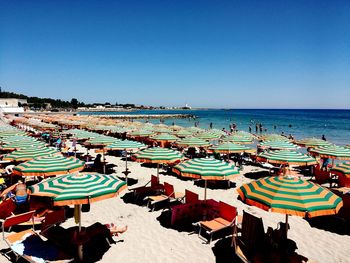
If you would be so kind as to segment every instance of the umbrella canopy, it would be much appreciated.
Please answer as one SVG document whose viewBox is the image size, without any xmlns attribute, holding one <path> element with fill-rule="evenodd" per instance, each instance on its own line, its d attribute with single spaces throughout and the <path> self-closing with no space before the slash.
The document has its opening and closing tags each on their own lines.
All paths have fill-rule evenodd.
<svg viewBox="0 0 350 263">
<path fill-rule="evenodd" d="M 178 137 L 182 138 L 184 137 L 191 136 L 192 134 L 190 131 L 183 129 L 182 130 L 174 132 L 174 134 Z"/>
<path fill-rule="evenodd" d="M 218 139 L 223 135 L 219 134 L 210 132 L 203 132 L 198 134 L 197 133 L 196 137 L 203 140 L 213 140 Z"/>
<path fill-rule="evenodd" d="M 256 150 L 253 150 L 253 149 L 240 144 L 236 144 L 228 142 L 229 143 L 224 143 L 214 147 L 208 148 L 215 152 L 227 154 L 234 153 L 250 152 L 254 152 Z"/>
<path fill-rule="evenodd" d="M 13 169 L 13 174 L 23 176 L 51 176 L 65 174 L 80 171 L 84 169 L 84 162 L 77 159 L 73 157 L 66 157 L 59 155 L 55 156 L 47 156 L 36 158 L 16 166 Z"/>
<path fill-rule="evenodd" d="M 237 190 L 242 200 L 248 204 L 253 205 L 268 211 L 276 212 L 304 217 L 311 217 L 336 214 L 343 205 L 342 199 L 328 190 L 316 184 L 296 178 L 280 177 L 275 176 L 261 179 L 243 185 Z"/>
<path fill-rule="evenodd" d="M 238 170 L 233 165 L 216 159 L 210 158 L 198 158 L 194 159 L 188 160 L 173 167 L 173 172 L 181 176 L 193 178 L 198 179 L 205 179 L 205 185 L 204 200 L 206 200 L 207 184 L 207 180 L 227 180 L 234 177 L 239 174 Z"/>
<path fill-rule="evenodd" d="M 184 157 L 179 151 L 158 147 L 154 147 L 152 148 L 148 148 L 140 151 L 133 156 L 134 157 L 132 158 L 138 162 L 163 164 L 170 163 L 174 163 L 183 159 Z"/>
<path fill-rule="evenodd" d="M 330 143 L 321 139 L 315 138 L 307 138 L 300 140 L 296 140 L 295 143 L 300 146 L 305 147 L 312 147 L 323 146 L 330 145 Z"/>
<path fill-rule="evenodd" d="M 186 177 L 190 177 L 195 179 L 214 180 L 226 180 L 234 177 L 239 174 L 238 170 L 233 165 L 216 159 L 210 158 L 197 158 L 185 161 L 173 167 L 173 171 L 177 174 Z"/>
<path fill-rule="evenodd" d="M 85 142 L 86 144 L 94 146 L 105 146 L 113 143 L 117 141 L 119 141 L 119 139 L 113 137 L 107 136 L 98 136 Z"/>
<path fill-rule="evenodd" d="M 162 134 L 155 135 L 150 138 L 153 140 L 158 141 L 169 142 L 173 142 L 179 139 L 179 138 L 171 134 L 165 133 L 160 133 Z"/>
<path fill-rule="evenodd" d="M 277 150 L 273 151 L 270 151 L 262 153 L 257 156 L 257 160 L 260 161 L 268 162 L 274 164 L 286 164 L 304 166 L 312 165 L 317 164 L 317 161 L 312 157 L 308 155 L 300 153 L 295 151 L 281 150 Z"/>
<path fill-rule="evenodd" d="M 129 134 L 130 136 L 141 137 L 147 137 L 153 134 L 155 132 L 148 130 L 137 130 L 135 131 L 134 131 Z"/>
<path fill-rule="evenodd" d="M 284 136 L 277 134 L 268 134 L 266 135 L 260 136 L 259 139 L 263 141 L 270 141 L 274 140 L 283 141 L 289 141 L 289 139 Z"/>
<path fill-rule="evenodd" d="M 350 176 L 350 162 L 345 162 L 347 163 L 340 163 L 332 167 L 330 171 L 332 174 L 336 174 L 340 175 L 339 174 L 347 176 Z"/>
<path fill-rule="evenodd" d="M 204 130 L 198 127 L 189 127 L 188 130 L 193 133 L 197 133 L 205 131 Z"/>
<path fill-rule="evenodd" d="M 325 146 L 320 146 L 313 148 L 310 149 L 309 152 L 314 155 L 318 155 L 323 158 L 327 158 L 343 160 L 350 160 L 350 150 L 349 148 L 333 145 L 329 145 Z"/>
<path fill-rule="evenodd" d="M 34 138 L 26 135 L 11 135 L 13 136 L 8 136 L 0 138 L 0 142 L 5 144 L 14 142 L 19 141 L 38 141 Z"/>
<path fill-rule="evenodd" d="M 111 144 L 106 147 L 106 150 L 122 150 L 131 151 L 135 151 L 148 147 L 144 144 L 139 142 L 127 140 L 122 140 L 124 141 L 118 141 Z"/>
<path fill-rule="evenodd" d="M 204 140 L 194 137 L 189 137 L 182 139 L 176 142 L 177 145 L 181 147 L 205 147 L 210 145 L 210 143 Z"/>
<path fill-rule="evenodd" d="M 114 197 L 121 193 L 126 187 L 126 183 L 113 175 L 107 175 L 95 173 L 80 173 L 76 174 L 69 174 L 54 178 L 48 179 L 37 184 L 29 187 L 32 195 L 52 197 L 55 206 L 74 205 L 86 204 Z"/>
<path fill-rule="evenodd" d="M 227 133 L 222 130 L 216 129 L 214 128 L 207 131 L 215 134 L 216 134 L 220 136 L 227 135 L 225 134 Z"/>
<path fill-rule="evenodd" d="M 252 144 L 253 140 L 253 137 L 249 136 L 238 135 L 234 134 L 234 135 L 227 136 L 222 139 L 223 141 L 228 142 L 236 143 L 241 144 Z"/>
<path fill-rule="evenodd" d="M 25 148 L 14 151 L 5 155 L 4 154 L 3 160 L 14 161 L 19 162 L 28 161 L 38 157 L 40 157 L 52 155 L 60 155 L 60 152 L 53 148 L 47 147 L 42 147 L 34 146 L 36 147 L 29 148 Z"/>
<path fill-rule="evenodd" d="M 20 149 L 36 147 L 45 147 L 45 143 L 39 141 L 33 140 L 25 140 L 21 141 L 15 141 L 5 144 L 0 148 L 3 150 L 11 151 Z"/>
<path fill-rule="evenodd" d="M 299 147 L 298 146 L 290 142 L 284 141 L 275 140 L 271 141 L 264 141 L 259 144 L 261 148 L 275 150 L 295 150 Z"/>
</svg>

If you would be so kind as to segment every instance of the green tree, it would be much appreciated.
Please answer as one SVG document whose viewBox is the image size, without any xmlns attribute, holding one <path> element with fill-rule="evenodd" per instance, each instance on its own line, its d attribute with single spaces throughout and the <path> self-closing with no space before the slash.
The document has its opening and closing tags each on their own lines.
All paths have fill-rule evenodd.
<svg viewBox="0 0 350 263">
<path fill-rule="evenodd" d="M 71 104 L 74 109 L 77 109 L 78 105 L 78 100 L 76 98 L 72 98 L 71 100 Z"/>
</svg>

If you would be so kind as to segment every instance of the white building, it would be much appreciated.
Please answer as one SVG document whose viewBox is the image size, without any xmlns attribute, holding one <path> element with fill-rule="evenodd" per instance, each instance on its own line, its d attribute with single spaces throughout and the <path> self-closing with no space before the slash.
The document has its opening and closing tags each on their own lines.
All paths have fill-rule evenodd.
<svg viewBox="0 0 350 263">
<path fill-rule="evenodd" d="M 24 112 L 24 108 L 22 106 L 25 104 L 27 104 L 27 100 L 26 99 L 8 98 L 0 98 L 0 107 L 3 113 L 20 113 Z"/>
</svg>

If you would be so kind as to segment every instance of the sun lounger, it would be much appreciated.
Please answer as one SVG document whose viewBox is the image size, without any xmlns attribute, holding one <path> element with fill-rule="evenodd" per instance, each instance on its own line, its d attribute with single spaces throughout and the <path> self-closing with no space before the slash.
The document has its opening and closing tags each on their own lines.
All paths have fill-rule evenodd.
<svg viewBox="0 0 350 263">
<path fill-rule="evenodd" d="M 143 186 L 138 187 L 130 189 L 128 190 L 132 191 L 135 198 L 137 200 L 142 196 L 153 195 L 158 193 L 164 190 L 164 185 L 159 183 L 159 178 L 156 176 L 152 175 L 151 178 L 152 179 Z M 147 185 L 151 184 L 150 185 L 150 186 Z"/>
<path fill-rule="evenodd" d="M 152 210 L 152 211 L 155 209 L 156 205 L 162 202 L 164 202 L 166 201 L 170 203 L 173 202 L 183 200 L 185 196 L 184 194 L 179 192 L 175 192 L 174 189 L 173 185 L 166 183 L 164 183 L 164 193 L 159 195 L 155 195 L 146 197 L 146 198 L 148 201 L 147 206 L 153 209 Z"/>
<path fill-rule="evenodd" d="M 261 251 L 263 251 L 265 246 L 265 234 L 262 219 L 254 216 L 244 211 L 243 212 L 243 218 L 241 231 L 239 237 L 235 227 L 232 243 L 234 246 L 236 255 L 244 262 L 254 262 L 257 257 L 261 258 Z"/>
<path fill-rule="evenodd" d="M 64 252 L 57 248 L 52 242 L 48 241 L 44 241 L 38 233 L 34 231 L 34 225 L 32 225 L 32 228 L 16 233 L 5 234 L 5 230 L 22 223 L 35 220 L 33 219 L 35 211 L 25 213 L 9 217 L 4 220 L 2 226 L 2 231 L 3 239 L 10 249 L 10 253 L 11 252 L 15 253 L 16 259 L 22 258 L 30 262 L 71 262 L 73 259 Z M 7 256 L 8 252 L 4 255 Z"/>
<path fill-rule="evenodd" d="M 237 209 L 234 207 L 225 203 L 220 201 L 219 206 L 219 216 L 214 218 L 214 219 L 207 221 L 200 221 L 199 224 L 200 228 L 199 231 L 198 236 L 201 237 L 203 232 L 210 236 L 209 237 L 208 243 L 212 242 L 213 235 L 218 232 L 231 229 L 230 234 L 234 233 L 233 232 L 233 227 L 235 226 L 237 214 Z"/>
</svg>

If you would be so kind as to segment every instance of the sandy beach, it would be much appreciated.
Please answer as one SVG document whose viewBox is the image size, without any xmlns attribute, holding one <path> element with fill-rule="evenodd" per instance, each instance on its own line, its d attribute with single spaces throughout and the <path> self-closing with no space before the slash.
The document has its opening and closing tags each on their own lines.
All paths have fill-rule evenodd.
<svg viewBox="0 0 350 263">
<path fill-rule="evenodd" d="M 217 240 L 208 245 L 195 234 L 190 235 L 186 232 L 181 232 L 162 226 L 157 218 L 161 215 L 162 210 L 150 212 L 148 208 L 124 202 L 122 196 L 91 204 L 90 212 L 82 214 L 82 226 L 88 226 L 96 222 L 107 223 L 114 223 L 120 225 L 128 225 L 128 231 L 114 239 L 118 242 L 112 245 L 104 255 L 100 262 L 139 262 L 141 258 L 143 262 L 216 262 L 218 256 L 214 253 Z M 290 216 L 290 227 L 288 236 L 297 243 L 298 248 L 297 253 L 307 258 L 311 262 L 350 262 L 348 256 L 350 252 L 350 236 L 341 235 L 311 227 L 306 220 L 294 216 Z M 228 189 L 208 189 L 208 198 L 220 200 L 237 207 L 241 215 L 243 209 L 263 219 L 265 230 L 269 226 L 276 228 L 278 222 L 284 221 L 285 215 L 266 212 L 258 208 L 246 205 L 237 199 L 238 194 L 235 189 L 243 183 L 251 181 L 243 174 L 263 169 L 250 166 L 245 166 L 239 177 L 233 180 L 237 187 Z M 168 182 L 174 185 L 176 191 L 183 192 L 187 189 L 197 193 L 203 198 L 204 189 L 195 185 L 191 180 L 181 180 L 173 176 L 161 174 L 160 178 L 161 182 Z M 129 162 L 130 173 L 129 178 L 138 180 L 137 184 L 133 186 L 142 185 L 149 181 L 151 174 L 156 174 L 156 169 L 144 167 L 135 162 Z M 106 155 L 107 162 L 116 165 L 115 169 L 118 176 L 123 176 L 122 172 L 125 167 L 125 162 L 120 158 Z M 66 227 L 75 226 L 74 219 L 69 219 L 62 225 Z M 6 248 L 5 244 L 1 240 L 0 249 Z M 82 147 L 78 145 L 78 151 L 87 151 Z M 5 258 L 1 255 L 0 262 L 7 262 Z M 95 155 L 94 151 L 90 150 L 90 155 Z"/>
</svg>

